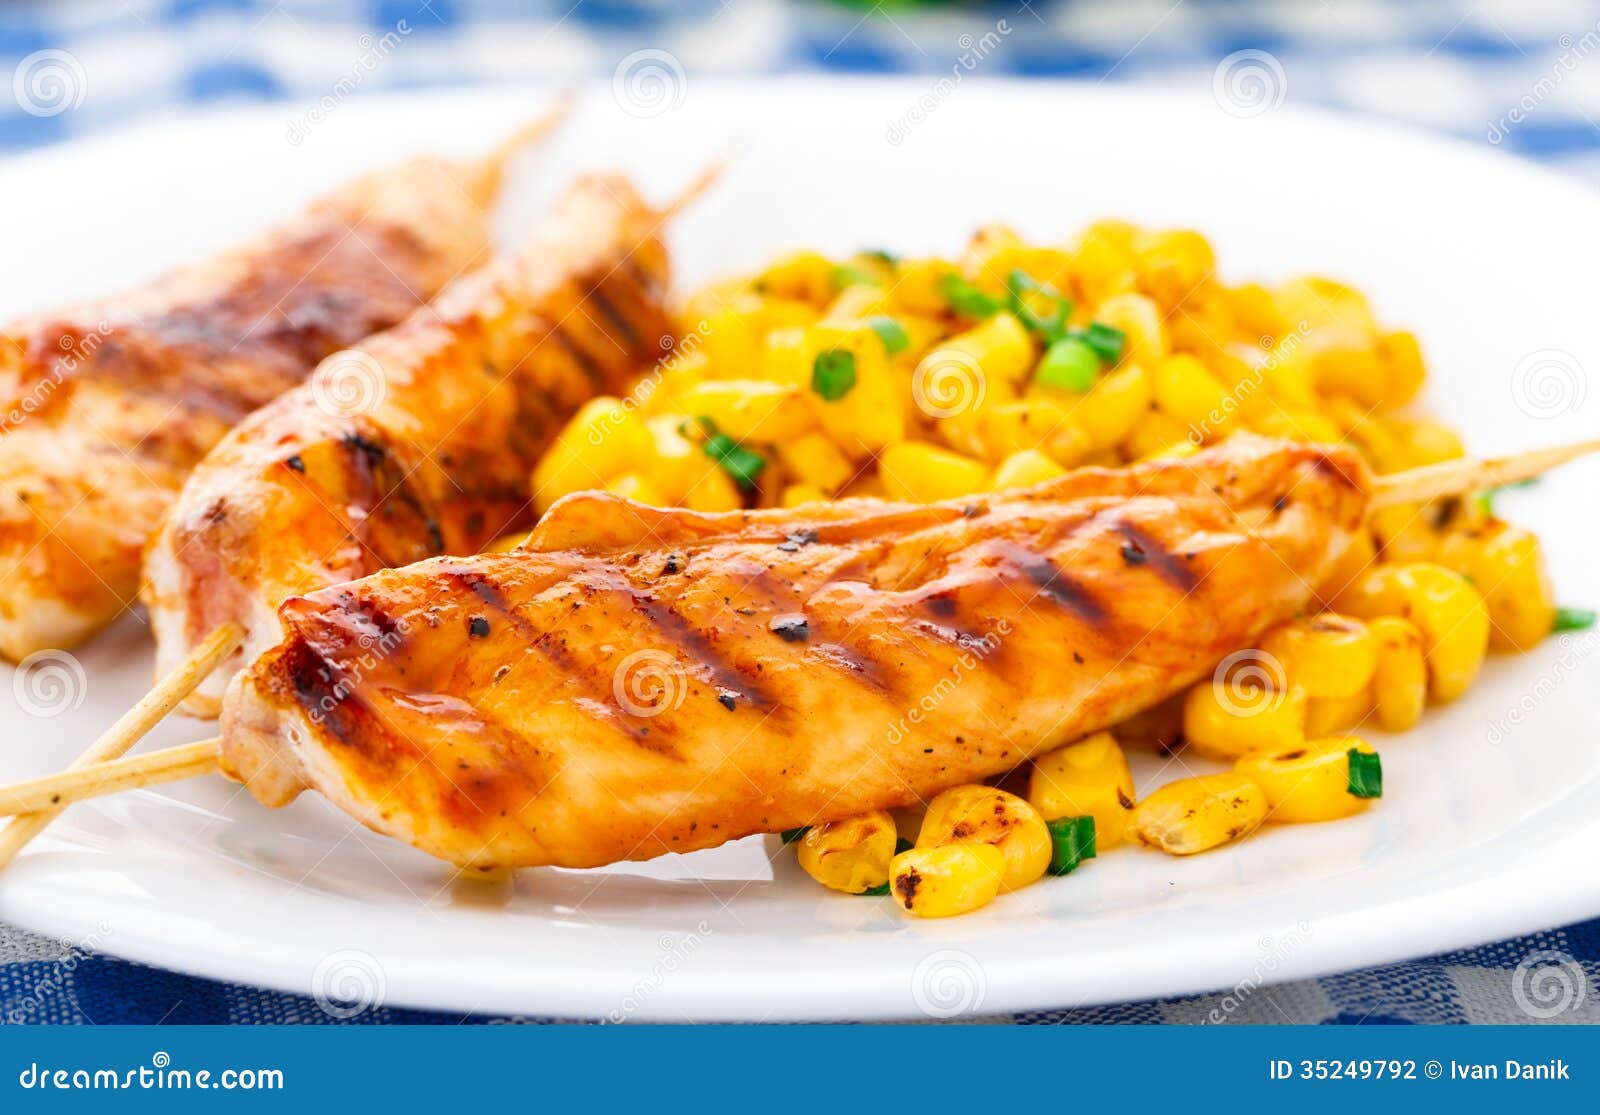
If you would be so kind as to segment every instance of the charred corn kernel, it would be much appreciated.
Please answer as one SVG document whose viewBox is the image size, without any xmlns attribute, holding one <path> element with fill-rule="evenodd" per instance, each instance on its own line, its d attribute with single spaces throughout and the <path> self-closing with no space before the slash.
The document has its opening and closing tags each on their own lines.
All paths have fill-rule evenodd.
<svg viewBox="0 0 1600 1115">
<path fill-rule="evenodd" d="M 783 490 L 781 501 L 781 506 L 791 508 L 814 503 L 826 502 L 829 498 L 828 494 L 812 485 L 803 483 L 787 485 Z"/>
<path fill-rule="evenodd" d="M 809 401 L 825 432 L 849 456 L 858 460 L 905 439 L 906 421 L 903 374 L 891 367 L 882 339 L 868 325 L 845 327 L 818 324 L 807 331 L 808 355 L 797 369 L 802 380 L 797 385 Z M 842 395 L 830 398 L 816 392 L 816 358 L 823 353 L 848 353 L 854 378 Z"/>
<path fill-rule="evenodd" d="M 1373 710 L 1373 700 L 1369 686 L 1348 696 L 1313 698 L 1308 698 L 1305 734 L 1309 738 L 1316 738 L 1355 729 L 1363 725 Z"/>
<path fill-rule="evenodd" d="M 940 286 L 945 276 L 955 273 L 955 269 L 949 262 L 938 259 L 902 260 L 897 269 L 896 281 L 890 292 L 892 303 L 916 314 L 935 316 L 945 314 L 949 309 L 949 303 Z"/>
<path fill-rule="evenodd" d="M 1136 364 L 1129 364 L 1106 375 L 1088 392 L 1065 404 L 1074 423 L 1085 434 L 1093 451 L 1112 449 L 1125 439 L 1148 410 L 1151 395 L 1149 380 L 1144 370 Z M 1062 396 L 1070 401 L 1073 396 Z"/>
<path fill-rule="evenodd" d="M 797 480 L 827 492 L 837 491 L 855 474 L 855 468 L 844 454 L 826 437 L 817 433 L 809 433 L 793 439 L 781 442 L 776 447 L 778 456 L 787 473 Z"/>
<path fill-rule="evenodd" d="M 1024 449 L 1010 455 L 996 469 L 990 483 L 991 490 L 998 491 L 1032 486 L 1065 475 L 1067 471 L 1044 453 L 1036 449 Z"/>
<path fill-rule="evenodd" d="M 930 803 L 916 842 L 917 847 L 934 847 L 954 843 L 980 843 L 995 846 L 1005 857 L 1000 889 L 1013 890 L 1039 879 L 1050 863 L 1052 844 L 1048 828 L 1036 810 L 1023 798 L 993 787 L 975 784 L 955 787 L 938 794 Z"/>
<path fill-rule="evenodd" d="M 683 497 L 682 505 L 692 510 L 711 512 L 739 510 L 743 505 L 743 501 L 736 483 L 724 470 L 707 457 L 707 466 Z"/>
<path fill-rule="evenodd" d="M 799 251 L 778 259 L 756 279 L 755 286 L 760 293 L 797 300 L 820 306 L 832 299 L 836 292 L 838 266 L 830 259 L 814 251 Z"/>
<path fill-rule="evenodd" d="M 1002 379 L 1014 384 L 1022 382 L 1032 369 L 1036 358 L 1036 349 L 1026 328 L 1013 314 L 1003 312 L 994 314 L 972 328 L 947 338 L 932 353 L 954 352 L 962 354 L 981 369 L 985 377 Z"/>
<path fill-rule="evenodd" d="M 1191 438 L 1198 427 L 1190 427 L 1168 414 L 1152 410 L 1143 415 L 1122 445 L 1123 452 L 1133 461 L 1167 454 L 1178 446 L 1188 446 L 1190 451 L 1196 448 Z"/>
<path fill-rule="evenodd" d="M 1415 396 L 1425 379 L 1425 366 L 1417 338 L 1411 332 L 1388 332 L 1380 336 L 1376 350 L 1384 370 L 1385 384 L 1384 404 L 1387 409 L 1402 406 Z"/>
<path fill-rule="evenodd" d="M 1183 732 L 1185 740 L 1201 755 L 1228 761 L 1252 752 L 1297 745 L 1305 739 L 1306 696 L 1303 691 L 1288 685 L 1277 663 L 1256 652 L 1220 666 L 1215 677 L 1189 688 L 1184 700 Z"/>
<path fill-rule="evenodd" d="M 1311 698 L 1347 697 L 1365 691 L 1376 665 L 1376 643 L 1366 625 L 1359 620 L 1332 612 L 1326 613 L 1280 625 L 1267 633 L 1262 642 L 1262 650 L 1277 658 L 1292 685 L 1301 686 Z"/>
<path fill-rule="evenodd" d="M 1297 748 L 1244 757 L 1234 768 L 1255 780 L 1265 793 L 1268 809 L 1267 820 L 1284 823 L 1300 823 L 1336 820 L 1366 810 L 1370 799 L 1349 794 L 1350 774 L 1348 752 L 1353 749 L 1370 755 L 1374 751 L 1365 741 L 1351 736 L 1315 739 Z"/>
<path fill-rule="evenodd" d="M 1160 304 L 1167 307 L 1175 307 L 1213 275 L 1215 270 L 1215 258 L 1211 246 L 1199 233 L 1188 230 L 1175 230 L 1144 235 L 1135 240 L 1140 285 Z"/>
<path fill-rule="evenodd" d="M 1227 393 L 1222 385 L 1196 356 L 1185 353 L 1175 353 L 1158 361 L 1151 372 L 1152 392 L 1156 406 L 1185 428 L 1208 429 L 1220 426 L 1224 419 L 1222 404 Z"/>
<path fill-rule="evenodd" d="M 977 430 L 986 459 L 999 460 L 1024 450 L 1039 449 L 1059 464 L 1069 465 L 1078 462 L 1090 451 L 1089 440 L 1070 415 L 1067 407 L 1050 398 L 1030 398 L 983 407 L 977 414 Z"/>
<path fill-rule="evenodd" d="M 1166 328 L 1160 308 L 1148 296 L 1132 293 L 1124 293 L 1107 298 L 1094 312 L 1095 320 L 1121 330 L 1126 339 L 1121 359 L 1122 363 L 1151 368 L 1170 351 Z"/>
<path fill-rule="evenodd" d="M 1378 724 L 1386 731 L 1398 732 L 1407 730 L 1416 724 L 1422 715 L 1427 698 L 1428 678 L 1421 632 L 1410 621 L 1392 616 L 1383 616 L 1372 620 L 1369 626 L 1377 645 L 1377 665 L 1372 684 L 1373 704 Z"/>
<path fill-rule="evenodd" d="M 1098 305 L 1113 295 L 1133 290 L 1138 281 L 1137 260 L 1133 245 L 1137 230 L 1127 222 L 1101 221 L 1085 230 L 1071 255 L 1070 270 L 1073 288 L 1081 300 L 1091 305 Z"/>
<path fill-rule="evenodd" d="M 1239 771 L 1177 780 L 1163 786 L 1138 803 L 1133 813 L 1132 832 L 1139 842 L 1177 856 L 1203 852 L 1253 832 L 1266 818 L 1268 807 L 1265 790 L 1255 778 Z"/>
<path fill-rule="evenodd" d="M 1476 677 L 1485 657 L 1489 635 L 1489 616 L 1483 597 L 1473 585 L 1456 572 L 1434 563 L 1419 562 L 1376 565 L 1356 581 L 1339 597 L 1338 610 L 1364 619 L 1393 614 L 1412 621 L 1422 634 L 1431 698 L 1445 702 L 1461 695 Z"/>
<path fill-rule="evenodd" d="M 644 476 L 636 472 L 631 472 L 620 475 L 605 486 L 607 491 L 633 501 L 654 506 L 667 506 L 668 500 L 654 484 Z"/>
<path fill-rule="evenodd" d="M 1103 850 L 1123 843 L 1134 805 L 1134 785 L 1129 765 L 1114 735 L 1103 730 L 1078 742 L 1037 757 L 1033 760 L 1027 799 L 1045 820 L 1087 815 L 1094 817 L 1097 849 Z"/>
<path fill-rule="evenodd" d="M 1386 372 L 1375 353 L 1369 348 L 1358 348 L 1331 348 L 1318 351 L 1312 359 L 1313 376 L 1318 390 L 1324 393 L 1338 393 L 1352 398 L 1368 408 L 1379 406 L 1386 392 Z"/>
<path fill-rule="evenodd" d="M 999 849 L 990 844 L 967 843 L 914 848 L 896 855 L 891 863 L 890 876 L 891 894 L 904 911 L 919 917 L 936 918 L 963 914 L 984 906 L 998 894 L 1006 868 L 1006 858 Z"/>
<path fill-rule="evenodd" d="M 1491 621 L 1490 646 L 1504 650 L 1529 650 L 1549 635 L 1557 612 L 1538 537 L 1523 529 L 1495 520 L 1470 531 L 1445 534 L 1438 549 L 1439 562 L 1466 576 L 1484 595 Z"/>
<path fill-rule="evenodd" d="M 890 863 L 894 856 L 897 840 L 894 818 L 884 810 L 839 821 L 810 826 L 798 843 L 798 858 L 801 866 L 811 877 L 828 888 L 850 894 L 860 894 L 867 890 L 883 886 L 889 879 Z"/>
<path fill-rule="evenodd" d="M 603 487 L 608 480 L 623 472 L 636 468 L 650 456 L 653 444 L 649 429 L 638 415 L 618 398 L 602 395 L 585 404 L 569 422 L 536 465 L 531 480 L 536 510 L 540 515 L 558 499 L 573 492 Z"/>
<path fill-rule="evenodd" d="M 989 484 L 989 469 L 983 463 L 927 443 L 904 441 L 889 446 L 879 455 L 879 475 L 889 498 L 918 502 L 929 502 L 956 497 L 986 490 Z"/>
<path fill-rule="evenodd" d="M 796 386 L 759 380 L 724 379 L 704 381 L 686 390 L 680 397 L 680 407 L 691 416 L 710 418 L 718 430 L 737 440 L 770 443 L 798 437 L 814 426 L 814 415 Z"/>
</svg>

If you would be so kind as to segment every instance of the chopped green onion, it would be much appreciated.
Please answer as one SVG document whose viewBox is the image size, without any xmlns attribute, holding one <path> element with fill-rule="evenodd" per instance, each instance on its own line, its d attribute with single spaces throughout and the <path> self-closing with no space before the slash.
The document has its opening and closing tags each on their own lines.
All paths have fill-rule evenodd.
<svg viewBox="0 0 1600 1115">
<path fill-rule="evenodd" d="M 1043 385 L 1082 393 L 1090 389 L 1101 369 L 1101 359 L 1086 342 L 1074 337 L 1067 337 L 1053 343 L 1046 351 L 1035 374 L 1036 381 Z"/>
<path fill-rule="evenodd" d="M 981 290 L 955 273 L 948 273 L 941 277 L 938 284 L 940 291 L 953 308 L 960 314 L 966 317 L 980 319 L 989 317 L 1005 308 L 1005 301 Z"/>
<path fill-rule="evenodd" d="M 887 881 L 877 886 L 868 888 L 859 893 L 863 896 L 880 896 L 887 895 L 890 890 L 890 885 Z"/>
<path fill-rule="evenodd" d="M 910 344 L 909 336 L 903 326 L 892 318 L 885 316 L 877 316 L 868 320 L 868 324 L 883 342 L 888 355 L 892 357 L 908 348 Z"/>
<path fill-rule="evenodd" d="M 847 264 L 835 266 L 832 276 L 835 288 L 841 289 L 854 285 L 880 285 L 876 277 L 857 267 Z"/>
<path fill-rule="evenodd" d="M 1050 820 L 1047 824 L 1052 840 L 1052 855 L 1048 873 L 1052 875 L 1066 875 L 1076 869 L 1084 860 L 1096 857 L 1095 821 L 1091 815 Z"/>
<path fill-rule="evenodd" d="M 1054 342 L 1066 334 L 1066 325 L 1074 305 L 1050 285 L 1034 279 L 1020 269 L 1013 269 L 1008 276 L 1007 285 L 1010 295 L 1010 307 L 1015 316 L 1031 331 L 1047 343 Z M 1034 309 L 1033 300 L 1041 300 L 1051 303 L 1053 308 L 1048 317 L 1043 317 Z"/>
<path fill-rule="evenodd" d="M 1071 331 L 1068 335 L 1082 341 L 1095 351 L 1102 361 L 1108 364 L 1114 363 L 1120 358 L 1126 342 L 1126 336 L 1123 331 L 1100 322 L 1092 322 L 1084 329 Z"/>
<path fill-rule="evenodd" d="M 1348 761 L 1348 775 L 1347 792 L 1354 797 L 1366 799 L 1380 798 L 1382 794 L 1382 771 L 1380 758 L 1377 753 L 1363 751 L 1352 747 L 1347 753 Z"/>
<path fill-rule="evenodd" d="M 768 462 L 761 454 L 745 448 L 728 435 L 718 432 L 709 436 L 703 444 L 704 451 L 715 460 L 746 492 L 756 487 L 756 479 Z M 701 418 L 701 423 L 710 431 L 714 428 L 709 419 Z"/>
<path fill-rule="evenodd" d="M 1556 633 L 1587 629 L 1594 626 L 1598 615 L 1594 610 L 1578 608 L 1558 607 L 1552 629 Z"/>
<path fill-rule="evenodd" d="M 1478 493 L 1476 499 L 1478 506 L 1483 514 L 1489 517 L 1495 516 L 1494 498 L 1495 492 L 1499 489 L 1488 489 Z"/>
<path fill-rule="evenodd" d="M 880 249 L 865 249 L 857 253 L 862 257 L 875 260 L 887 266 L 893 267 L 898 264 L 898 256 L 886 250 Z"/>
<path fill-rule="evenodd" d="M 814 358 L 811 384 L 812 390 L 826 401 L 833 402 L 843 398 L 857 383 L 856 356 L 848 350 L 832 349 L 820 353 Z"/>
<path fill-rule="evenodd" d="M 780 835 L 781 839 L 783 845 L 788 845 L 802 838 L 808 830 L 810 826 L 801 826 L 799 827 L 782 831 Z"/>
</svg>

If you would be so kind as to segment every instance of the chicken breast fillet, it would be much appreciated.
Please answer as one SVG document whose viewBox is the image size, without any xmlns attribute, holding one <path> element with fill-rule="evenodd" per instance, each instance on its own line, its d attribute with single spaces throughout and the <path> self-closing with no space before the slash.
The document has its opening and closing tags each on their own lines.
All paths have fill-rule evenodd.
<svg viewBox="0 0 1600 1115">
<path fill-rule="evenodd" d="M 240 424 L 196 469 L 147 553 L 144 596 L 158 641 L 158 672 L 169 672 L 224 620 L 239 621 L 248 632 L 244 647 L 184 705 L 190 713 L 215 717 L 228 676 L 280 638 L 276 609 L 288 597 L 442 553 L 472 553 L 531 521 L 530 476 L 536 460 L 579 405 L 596 394 L 621 391 L 673 344 L 672 326 L 663 304 L 668 282 L 666 251 L 655 233 L 662 220 L 620 175 L 583 178 L 567 192 L 521 253 L 465 278 L 397 326 L 327 360 L 308 384 L 287 393 Z"/>
<path fill-rule="evenodd" d="M 284 641 L 234 679 L 223 720 L 223 767 L 271 806 L 314 787 L 360 822 L 459 865 L 584 867 L 714 846 L 728 840 L 895 807 L 1013 768 L 1028 758 L 1161 702 L 1301 608 L 1364 521 L 1370 477 L 1353 452 L 1240 437 L 1194 456 L 1116 470 L 1082 469 L 1036 488 L 924 506 L 856 500 L 780 511 L 716 514 L 646 508 L 605 494 L 577 494 L 557 504 L 520 552 L 427 561 L 287 601 L 280 610 Z"/>
<path fill-rule="evenodd" d="M 132 292 L 78 308 L 35 316 L 0 331 L 0 652 L 16 660 L 38 650 L 71 646 L 92 634 L 131 604 L 138 592 L 141 551 L 194 464 L 241 418 L 304 379 L 322 358 L 398 321 L 488 253 L 487 209 L 497 191 L 507 146 L 484 162 L 454 163 L 425 157 L 366 176 L 309 206 L 301 215 L 235 251 Z"/>
</svg>

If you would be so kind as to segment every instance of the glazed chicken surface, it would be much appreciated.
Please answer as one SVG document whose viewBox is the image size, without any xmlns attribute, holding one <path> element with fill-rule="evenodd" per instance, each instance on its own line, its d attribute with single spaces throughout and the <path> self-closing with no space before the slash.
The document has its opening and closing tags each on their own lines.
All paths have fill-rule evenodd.
<svg viewBox="0 0 1600 1115">
<path fill-rule="evenodd" d="M 1032 488 L 922 506 L 856 499 L 784 510 L 715 514 L 649 508 L 604 494 L 577 494 L 556 505 L 519 552 L 437 559 L 288 600 L 281 608 L 282 642 L 233 680 L 223 717 L 224 768 L 272 806 L 312 787 L 366 825 L 461 866 L 588 866 L 684 851 L 927 799 L 942 789 L 1006 772 L 1032 756 L 1155 705 L 1305 606 L 1362 524 L 1371 481 L 1354 452 L 1240 436 L 1193 456 L 1114 470 L 1085 468 Z"/>
</svg>

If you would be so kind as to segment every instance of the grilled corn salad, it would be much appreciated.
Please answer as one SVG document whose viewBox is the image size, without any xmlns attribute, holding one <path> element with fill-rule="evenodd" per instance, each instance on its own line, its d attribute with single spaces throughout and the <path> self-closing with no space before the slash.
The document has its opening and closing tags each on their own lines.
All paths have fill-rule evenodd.
<svg viewBox="0 0 1600 1115">
<path fill-rule="evenodd" d="M 759 274 L 711 286 L 688 300 L 677 350 L 625 398 L 596 398 L 577 415 L 532 474 L 537 510 L 576 490 L 603 488 L 640 502 L 716 511 L 867 496 L 923 502 L 1038 483 L 1085 464 L 1113 466 L 1155 456 L 1183 455 L 1242 430 L 1312 442 L 1349 442 L 1382 474 L 1461 456 L 1461 440 L 1443 424 L 1403 412 L 1425 379 L 1417 338 L 1379 325 L 1359 291 L 1322 277 L 1272 287 L 1221 283 L 1210 244 L 1195 231 L 1149 231 L 1107 220 L 1066 246 L 1032 245 L 1002 226 L 981 229 L 960 259 L 901 259 L 876 251 L 836 260 L 808 250 L 781 258 Z M 1243 838 L 1263 824 L 1335 820 L 1364 810 L 1383 792 L 1380 758 L 1356 730 L 1405 731 L 1431 701 L 1447 701 L 1467 690 L 1489 649 L 1526 650 L 1554 629 L 1591 624 L 1594 616 L 1555 608 L 1536 536 L 1495 517 L 1489 492 L 1477 499 L 1379 509 L 1365 539 L 1321 593 L 1326 610 L 1278 628 L 1179 698 L 1119 726 L 1040 756 L 1013 786 L 959 785 L 915 811 L 870 814 L 786 834 L 807 874 L 836 892 L 886 895 L 912 916 L 951 916 L 1126 843 L 1189 856 Z M 1178 779 L 1138 796 L 1123 747 L 1153 744 L 1229 764 L 1225 772 Z"/>
</svg>

